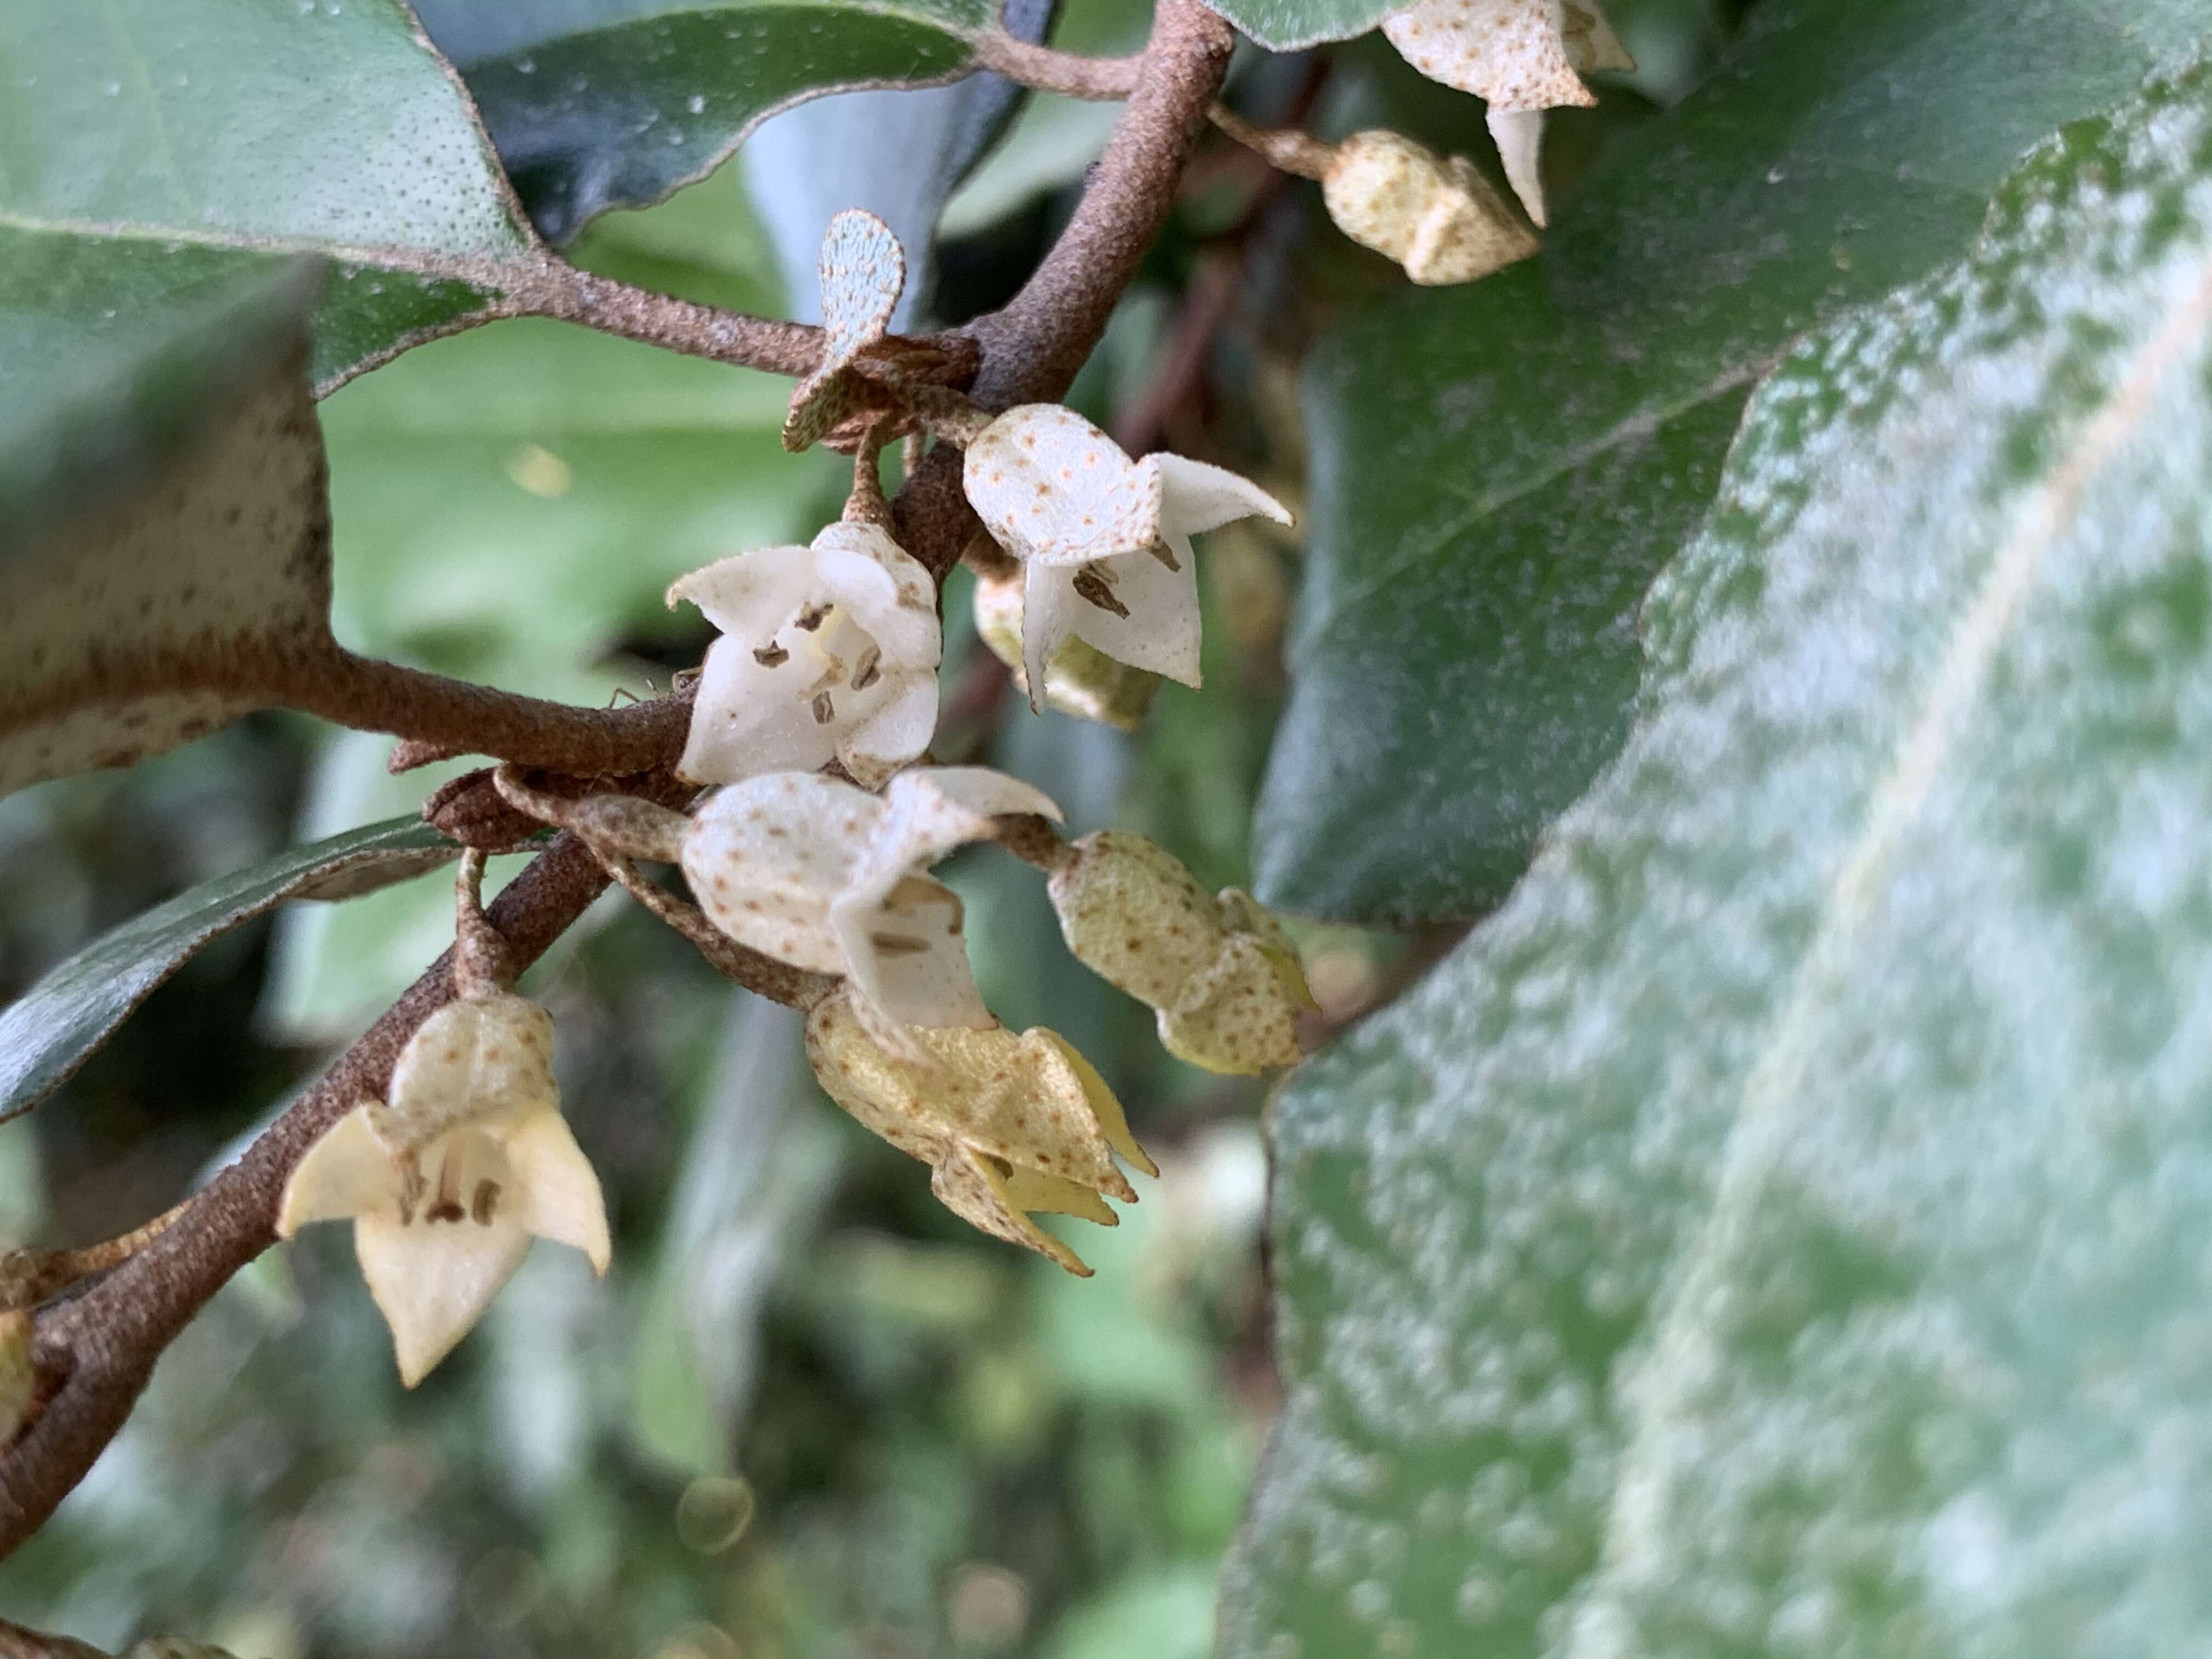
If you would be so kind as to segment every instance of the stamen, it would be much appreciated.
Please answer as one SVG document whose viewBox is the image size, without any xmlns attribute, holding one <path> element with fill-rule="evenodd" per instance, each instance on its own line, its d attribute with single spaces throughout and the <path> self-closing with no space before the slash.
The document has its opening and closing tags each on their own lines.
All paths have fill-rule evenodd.
<svg viewBox="0 0 2212 1659">
<path fill-rule="evenodd" d="M 836 717 L 835 709 L 830 695 L 826 691 L 813 696 L 811 705 L 813 718 L 817 724 L 824 725 L 832 723 Z"/>
<path fill-rule="evenodd" d="M 753 649 L 752 654 L 756 661 L 764 667 L 775 668 L 788 659 L 789 652 L 778 645 L 772 639 L 768 645 Z"/>
<path fill-rule="evenodd" d="M 501 1189 L 497 1182 L 487 1178 L 478 1182 L 471 1206 L 471 1218 L 479 1225 L 488 1225 L 493 1218 Z"/>
<path fill-rule="evenodd" d="M 856 691 L 866 690 L 880 678 L 881 647 L 872 643 L 862 654 L 850 682 L 850 689 Z"/>
<path fill-rule="evenodd" d="M 1162 538 L 1156 538 L 1147 550 L 1170 570 L 1180 572 L 1182 566 L 1166 541 Z"/>
<path fill-rule="evenodd" d="M 812 632 L 818 629 L 834 607 L 832 604 L 823 604 L 804 605 L 796 614 L 793 620 L 794 625 L 803 631 Z"/>
<path fill-rule="evenodd" d="M 425 1223 L 458 1222 L 465 1218 L 465 1212 L 458 1200 L 458 1176 L 453 1152 L 449 1150 L 441 1161 L 436 1200 L 425 1214 Z"/>
<path fill-rule="evenodd" d="M 869 935 L 871 942 L 879 951 L 890 956 L 909 956 L 925 952 L 930 948 L 927 941 L 897 934 L 876 932 Z"/>
<path fill-rule="evenodd" d="M 1108 578 L 1102 574 L 1097 565 L 1082 566 L 1073 577 L 1073 585 L 1078 596 L 1097 607 L 1125 619 L 1130 616 L 1127 607 L 1114 594 Z"/>
</svg>

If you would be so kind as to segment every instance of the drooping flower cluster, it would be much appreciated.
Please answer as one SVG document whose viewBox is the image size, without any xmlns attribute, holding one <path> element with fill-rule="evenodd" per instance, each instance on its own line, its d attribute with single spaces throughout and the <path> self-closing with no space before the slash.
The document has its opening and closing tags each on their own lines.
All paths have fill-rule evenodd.
<svg viewBox="0 0 2212 1659">
<path fill-rule="evenodd" d="M 1201 632 L 1194 536 L 1249 516 L 1291 521 L 1274 498 L 1232 472 L 1170 454 L 1132 459 L 1097 428 L 1058 405 L 1029 404 L 988 417 L 944 388 L 902 380 L 902 347 L 884 334 L 903 276 L 896 242 L 867 215 L 836 221 L 823 249 L 825 355 L 794 394 L 787 441 L 851 439 L 856 473 L 845 516 L 802 545 L 742 551 L 676 581 L 669 602 L 694 604 L 720 631 L 701 668 L 678 775 L 708 790 L 684 813 L 636 794 L 544 790 L 509 766 L 492 780 L 507 806 L 575 833 L 629 891 L 741 977 L 765 960 L 787 1000 L 807 1009 L 806 1051 L 826 1092 L 857 1121 L 930 1166 L 935 1195 L 979 1229 L 1087 1274 L 1077 1255 L 1032 1218 L 1049 1212 L 1109 1224 L 1137 1193 L 1116 1162 L 1156 1175 L 1100 1074 L 1055 1032 L 1005 1030 L 985 1003 L 968 959 L 962 900 L 932 870 L 963 846 L 997 841 L 1048 869 L 1066 936 L 1079 958 L 1154 1007 L 1172 1051 L 1215 1070 L 1250 1072 L 1295 1061 L 1303 977 L 1277 923 L 1238 893 L 1210 896 L 1162 849 L 1127 836 L 1061 842 L 1057 805 L 1033 787 L 989 769 L 924 764 L 937 720 L 942 643 L 936 579 L 896 541 L 875 473 L 884 433 L 916 422 L 965 447 L 963 480 L 971 506 L 1020 573 L 995 576 L 979 612 L 981 632 L 1017 665 L 1030 697 L 1133 726 L 1159 676 L 1199 684 Z M 362 1099 L 309 1149 L 286 1185 L 277 1231 L 350 1218 L 364 1279 L 392 1330 L 401 1376 L 411 1387 L 461 1340 L 539 1237 L 574 1246 L 604 1273 L 611 1242 L 600 1186 L 561 1115 L 547 1012 L 512 992 L 507 947 L 481 909 L 482 854 L 467 854 L 458 889 L 453 1000 L 428 1016 L 404 1048 L 379 1098 Z M 1450 259 L 1450 236 L 1424 220 L 1412 262 Z M 690 904 L 641 875 L 639 860 L 679 866 Z"/>
</svg>

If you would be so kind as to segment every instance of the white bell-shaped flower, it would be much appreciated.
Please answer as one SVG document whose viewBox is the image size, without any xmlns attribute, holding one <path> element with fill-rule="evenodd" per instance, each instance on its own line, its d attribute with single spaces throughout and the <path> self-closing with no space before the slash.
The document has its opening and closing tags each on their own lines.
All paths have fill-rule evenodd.
<svg viewBox="0 0 2212 1659">
<path fill-rule="evenodd" d="M 1536 224 L 1547 221 L 1538 168 L 1544 110 L 1565 106 L 1590 106 L 1597 101 L 1580 78 L 1585 73 L 1636 67 L 1595 0 L 1422 0 L 1382 21 L 1382 33 L 1410 64 L 1427 77 L 1482 98 L 1488 103 L 1487 125 L 1498 145 L 1509 182 Z"/>
<path fill-rule="evenodd" d="M 724 635 L 707 653 L 679 772 L 702 783 L 733 783 L 763 773 L 814 770 L 834 758 L 866 787 L 875 787 L 925 750 L 937 718 L 941 636 L 934 586 L 927 569 L 878 525 L 843 521 L 827 526 L 807 547 L 767 547 L 726 558 L 679 579 L 668 591 L 668 603 L 693 602 Z"/>
<path fill-rule="evenodd" d="M 991 838 L 998 814 L 1061 815 L 1049 797 L 988 768 L 945 768 L 902 771 L 878 796 L 815 773 L 778 773 L 720 789 L 696 810 L 681 842 L 681 865 L 698 904 L 717 928 L 744 945 L 804 969 L 845 975 L 851 982 L 855 1012 L 880 1031 L 904 1025 L 988 1029 L 996 1024 L 976 988 L 965 951 L 963 905 L 952 890 L 925 872 L 963 843 Z"/>
<path fill-rule="evenodd" d="M 1033 708 L 1042 707 L 1048 663 L 1070 635 L 1117 660 L 1194 686 L 1200 684 L 1200 617 L 1192 535 L 1244 518 L 1261 515 L 1288 525 L 1290 513 L 1259 487 L 1224 469 L 1166 453 L 1133 461 L 1103 431 L 1064 406 L 1031 404 L 1007 410 L 981 432 L 965 453 L 963 485 L 968 499 L 993 537 L 1025 567 L 1022 622 L 1025 677 Z"/>
<path fill-rule="evenodd" d="M 316 1220 L 354 1219 L 356 1255 L 372 1296 L 392 1331 L 402 1381 L 410 1388 L 460 1341 L 520 1265 L 535 1237 L 574 1246 L 604 1274 L 609 1261 L 610 1237 L 600 1184 L 563 1120 L 550 1067 L 551 1021 L 542 1008 L 521 997 L 497 993 L 454 1001 L 430 1015 L 407 1043 L 392 1073 L 389 1103 L 370 1100 L 346 1115 L 309 1149 L 285 1187 L 276 1230 L 283 1238 Z"/>
</svg>

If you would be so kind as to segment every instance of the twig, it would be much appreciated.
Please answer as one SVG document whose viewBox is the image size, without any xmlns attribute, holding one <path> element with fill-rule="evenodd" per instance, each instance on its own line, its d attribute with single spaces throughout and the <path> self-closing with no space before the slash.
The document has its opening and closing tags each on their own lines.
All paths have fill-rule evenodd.
<svg viewBox="0 0 2212 1659">
<path fill-rule="evenodd" d="M 614 709 L 581 708 L 507 692 L 337 650 L 286 665 L 274 690 L 285 705 L 358 730 L 393 733 L 407 741 L 393 760 L 410 765 L 459 754 L 482 754 L 516 763 L 586 777 L 645 772 L 672 764 L 682 752 L 690 714 L 690 696 L 678 693 Z"/>
<path fill-rule="evenodd" d="M 977 38 L 975 59 L 982 66 L 1031 89 L 1097 101 L 1115 101 L 1129 99 L 1138 83 L 1144 60 L 1143 57 L 1100 58 L 1072 53 L 1018 40 L 1001 29 Z"/>
</svg>

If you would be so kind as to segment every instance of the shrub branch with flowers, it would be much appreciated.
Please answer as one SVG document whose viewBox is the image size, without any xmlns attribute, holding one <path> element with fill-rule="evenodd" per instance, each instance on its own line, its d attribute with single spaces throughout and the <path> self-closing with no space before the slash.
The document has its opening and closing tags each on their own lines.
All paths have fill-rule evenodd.
<svg viewBox="0 0 2212 1659">
<path fill-rule="evenodd" d="M 66 1079 L 169 972 L 216 934 L 294 896 L 337 897 L 458 860 L 453 946 L 204 1188 L 137 1230 L 0 1259 L 0 1553 L 31 1536 L 131 1413 L 165 1347 L 234 1273 L 278 1240 L 324 1221 L 349 1223 L 404 1382 L 418 1383 L 471 1329 L 539 1238 L 608 1268 L 600 1181 L 570 1133 L 551 1067 L 551 1016 L 513 988 L 611 886 L 732 982 L 803 1014 L 806 1058 L 827 1097 L 866 1129 L 928 1167 L 929 1190 L 954 1214 L 1087 1277 L 1041 1213 L 1111 1225 L 1158 1172 L 1101 1073 L 1057 1031 L 1004 1027 L 985 1002 L 958 895 L 933 871 L 967 847 L 1031 866 L 1079 961 L 1153 1012 L 1160 1044 L 1212 1073 L 1258 1077 L 1299 1064 L 1319 1006 L 1291 934 L 1266 905 L 1212 890 L 1164 847 L 1121 830 L 1070 838 L 1031 783 L 945 763 L 945 583 L 965 566 L 976 629 L 1030 708 L 1132 729 L 1163 680 L 1197 686 L 1206 538 L 1250 520 L 1293 524 L 1291 509 L 1236 471 L 1162 448 L 1139 456 L 1064 403 L 1188 185 L 1209 132 L 1251 168 L 1316 181 L 1318 206 L 1348 240 L 1450 296 L 1395 297 L 1377 314 L 1437 356 L 1492 353 L 1499 363 L 1431 389 L 1427 366 L 1337 422 L 1315 504 L 1335 550 L 1297 662 L 1301 708 L 1370 696 L 1443 648 L 1449 672 L 1335 732 L 1294 708 L 1275 784 L 1376 843 L 1485 837 L 1510 878 L 1408 875 L 1332 915 L 1462 923 L 1499 907 L 1422 989 L 1347 1041 L 1285 1097 L 1277 1238 L 1298 1300 L 1279 1468 L 1262 1492 L 1231 1589 L 1237 1654 L 1887 1650 L 1943 1621 L 1853 1613 L 1807 1482 L 1867 1516 L 1854 1561 L 1900 1559 L 1899 1516 L 1996 1557 L 2034 1508 L 1994 1468 L 1942 1463 L 1988 1439 L 1972 1378 L 2049 1362 L 2065 1402 L 1984 1414 L 2047 1437 L 2054 1468 L 2118 1419 L 2075 1433 L 2066 1415 L 2136 1346 L 2188 1373 L 2203 1345 L 2151 1322 L 2100 1343 L 2060 1321 L 2049 1285 L 2003 1264 L 2036 1192 L 1954 1097 L 1995 1100 L 2011 1044 L 2033 1044 L 2121 981 L 2141 996 L 2075 1043 L 2053 1036 L 2014 1094 L 2069 1078 L 2114 1127 L 2112 1143 L 2184 1159 L 2194 1142 L 2159 1112 L 2201 1082 L 2171 1021 L 2142 1011 L 2204 1007 L 2197 893 L 2212 854 L 2176 808 L 2165 836 L 2096 819 L 2097 803 L 2203 783 L 2186 750 L 2204 549 L 2175 480 L 2203 460 L 2201 368 L 2212 317 L 2203 139 L 2212 114 L 2200 67 L 2036 153 L 1997 197 L 1980 240 L 1900 232 L 1860 270 L 1850 234 L 1923 186 L 1863 159 L 1931 58 L 1980 62 L 1911 9 L 1854 24 L 1811 0 L 1766 0 L 1729 81 L 1690 95 L 1645 178 L 1617 160 L 1547 255 L 1547 112 L 1601 106 L 1587 77 L 1637 68 L 1599 0 L 1160 0 L 1140 53 L 1059 51 L 969 0 L 789 7 L 850 51 L 821 68 L 777 11 L 694 43 L 704 88 L 657 157 L 625 137 L 563 138 L 532 61 L 458 74 L 397 0 L 296 9 L 313 96 L 405 134 L 388 156 L 267 131 L 206 84 L 278 63 L 286 0 L 205 0 L 159 26 L 161 179 L 100 146 L 87 24 L 58 0 L 0 21 L 0 788 L 126 764 L 283 707 L 395 738 L 391 770 L 472 756 L 489 763 L 435 789 L 420 821 L 307 848 L 130 957 L 94 953 L 30 992 L 0 1024 L 7 1114 L 27 1110 Z M 843 511 L 803 544 L 732 549 L 667 588 L 717 631 L 664 696 L 588 708 L 386 662 L 338 643 L 318 395 L 428 338 L 508 317 L 550 318 L 794 381 L 780 431 L 790 452 L 851 458 Z M 676 299 L 585 271 L 540 229 L 711 167 L 774 110 L 830 89 L 924 85 L 988 70 L 1016 86 L 1123 106 L 1071 214 L 996 309 L 954 329 L 902 333 L 913 248 L 849 206 L 828 219 L 818 326 Z M 1346 120 L 1261 125 L 1222 100 L 1237 36 L 1294 50 L 1376 30 L 1421 76 L 1482 100 L 1493 155 Z M 1868 1286 L 1959 1308 L 2002 1304 L 2018 1341 L 1961 1318 L 1951 1394 L 1887 1438 L 1835 1376 L 1820 1310 L 1879 1323 Z M 2159 5 L 2114 46 L 2086 3 L 2025 29 L 2039 64 L 2076 53 L 2083 91 L 2003 82 L 2007 155 L 2137 86 L 2196 33 Z M 2078 1609 L 2095 1574 L 2057 1537 L 1948 1600 L 1918 1579 L 1881 1595 L 2034 1632 L 2042 1575 Z M 1978 207 L 1998 181 L 1981 140 L 1929 113 L 1928 188 Z M 1929 1039 L 1902 1006 L 1860 1030 L 1883 985 L 1982 985 Z M 629 21 L 575 47 L 577 98 L 639 60 L 665 61 Z M 1404 808 L 1474 754 L 1504 781 L 1449 813 Z M 1611 559 L 1601 584 L 1520 567 L 1517 536 Z M 1757 128 L 1808 151 L 1707 180 L 1712 155 Z M 1377 597 L 1426 615 L 1354 647 L 1326 635 Z M 1850 1453 L 1820 1461 L 1775 1426 L 1823 1401 Z M 1703 246 L 1675 221 L 1729 210 L 1805 215 Z M 1834 1362 L 1851 1377 L 1910 1370 L 1902 1327 Z M 1850 1183 L 1920 1114 L 1932 1163 Z M 2144 1258 L 2098 1257 L 2130 1307 L 2163 1307 Z M 1395 538 L 1347 574 L 1355 495 Z M 2071 827 L 2048 847 L 1998 803 L 2047 799 Z M 1893 1455 L 1911 1501 L 1850 1488 L 1852 1469 Z M 1371 787 L 1374 754 L 1415 747 L 1438 763 Z M 488 903 L 487 854 L 529 851 L 529 867 Z M 1780 62 L 1814 88 L 1737 109 Z M 1470 523 L 1498 526 L 1496 546 L 1433 568 Z M 2146 1583 L 2186 1525 L 2128 1547 Z M 1990 7 L 1960 0 L 1957 38 L 1993 39 Z M 1967 1206 L 1914 1185 L 1948 1155 Z M 1640 637 L 1646 678 L 1622 690 L 1611 654 Z M 1711 1470 L 1733 1448 L 1766 1448 L 1731 1487 Z M 1483 475 L 1455 476 L 1461 447 L 1504 446 Z"/>
</svg>

